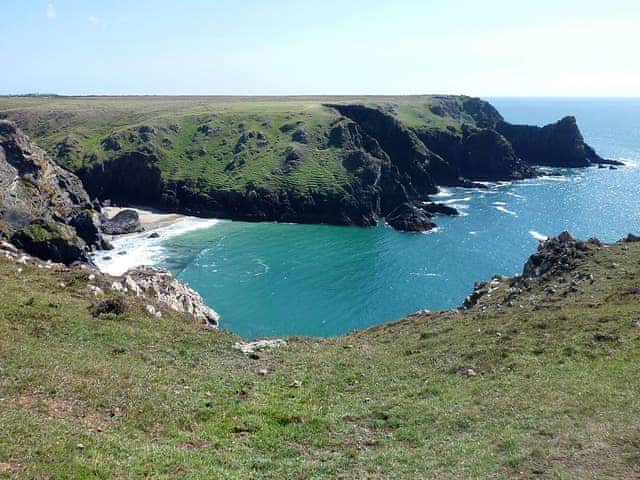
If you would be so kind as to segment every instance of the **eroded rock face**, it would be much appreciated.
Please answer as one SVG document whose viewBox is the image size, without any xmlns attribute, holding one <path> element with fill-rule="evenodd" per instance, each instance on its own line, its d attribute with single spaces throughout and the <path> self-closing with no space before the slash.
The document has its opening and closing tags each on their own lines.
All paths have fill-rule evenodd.
<svg viewBox="0 0 640 480">
<path fill-rule="evenodd" d="M 22 228 L 35 219 L 41 218 L 63 222 L 86 209 L 91 209 L 90 199 L 78 177 L 54 163 L 46 152 L 36 145 L 11 122 L 0 120 L 0 217 L 14 229 Z"/>
<path fill-rule="evenodd" d="M 0 219 L 4 236 L 8 238 L 13 236 L 15 242 L 28 252 L 39 257 L 68 264 L 75 261 L 88 262 L 87 247 L 99 247 L 103 244 L 96 212 L 92 210 L 91 201 L 79 178 L 56 164 L 47 153 L 34 143 L 11 122 L 0 120 Z"/>
<path fill-rule="evenodd" d="M 517 155 L 530 165 L 542 165 L 558 167 L 585 167 L 595 163 L 613 163 L 604 160 L 586 143 L 577 125 L 575 117 L 568 116 L 555 123 L 542 127 L 523 125 L 513 125 L 501 121 L 496 128 L 512 145 Z"/>
<path fill-rule="evenodd" d="M 111 289 L 130 292 L 138 296 L 154 299 L 158 302 L 162 303 L 174 310 L 192 315 L 195 320 L 213 328 L 217 328 L 219 320 L 219 314 L 207 306 L 200 295 L 183 283 L 173 277 L 171 273 L 167 270 L 150 267 L 137 267 L 126 272 L 119 281 L 113 283 Z"/>
</svg>

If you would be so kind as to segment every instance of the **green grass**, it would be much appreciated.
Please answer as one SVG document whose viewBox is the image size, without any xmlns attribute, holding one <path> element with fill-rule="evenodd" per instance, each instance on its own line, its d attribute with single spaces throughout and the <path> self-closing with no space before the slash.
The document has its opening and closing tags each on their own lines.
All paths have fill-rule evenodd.
<svg viewBox="0 0 640 480">
<path fill-rule="evenodd" d="M 0 116 L 14 120 L 59 163 L 74 171 L 130 152 L 151 149 L 158 158 L 158 165 L 165 180 L 194 180 L 200 191 L 217 190 L 245 190 L 249 184 L 273 191 L 322 192 L 341 192 L 355 181 L 353 172 L 349 172 L 342 164 L 344 151 L 328 146 L 328 136 L 332 127 L 341 117 L 336 110 L 323 106 L 328 103 L 358 103 L 380 108 L 411 128 L 420 129 L 444 129 L 448 127 L 458 131 L 463 122 L 474 124 L 474 119 L 460 111 L 463 97 L 410 96 L 406 97 L 21 97 L 0 97 Z M 284 160 L 284 151 L 293 146 L 301 150 L 305 159 L 298 168 L 287 169 Z M 236 146 L 243 132 L 260 132 L 265 138 L 264 145 L 257 145 L 255 139 L 248 143 L 245 151 L 237 153 Z M 292 140 L 292 131 L 280 131 L 286 123 L 305 130 L 309 143 L 303 144 Z M 103 141 L 110 137 L 118 139 L 121 149 L 116 152 L 104 148 Z M 138 130 L 142 126 L 153 127 L 157 133 L 143 140 Z M 74 145 L 68 155 L 60 155 L 57 145 L 65 141 Z M 432 111 L 432 107 L 445 105 L 444 113 L 439 116 Z M 207 134 L 198 129 L 209 127 L 211 133 Z M 172 131 L 171 125 L 179 125 L 179 131 Z"/>
<path fill-rule="evenodd" d="M 96 300 L 87 288 L 86 271 L 56 271 L 0 260 L 0 433 L 0 465 L 5 478 L 552 478 L 636 478 L 640 473 L 640 386 L 637 369 L 640 351 L 640 244 L 620 244 L 606 248 L 593 248 L 593 254 L 580 261 L 577 272 L 594 274 L 595 283 L 580 282 L 580 291 L 562 295 L 571 277 L 553 278 L 516 297 L 513 308 L 498 306 L 509 284 L 504 280 L 472 310 L 413 315 L 399 322 L 333 339 L 289 338 L 287 346 L 251 359 L 231 348 L 237 337 L 224 331 L 210 331 L 191 323 L 188 318 L 165 310 L 162 320 L 151 317 L 135 299 L 124 315 L 95 318 L 89 313 Z M 559 285 L 555 294 L 544 293 L 547 284 Z M 470 367 L 477 376 L 460 374 Z"/>
</svg>

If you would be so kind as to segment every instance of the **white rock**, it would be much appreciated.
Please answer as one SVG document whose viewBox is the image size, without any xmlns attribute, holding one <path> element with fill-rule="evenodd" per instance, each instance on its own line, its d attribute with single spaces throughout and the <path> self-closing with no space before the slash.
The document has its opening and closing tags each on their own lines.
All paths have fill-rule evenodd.
<svg viewBox="0 0 640 480">
<path fill-rule="evenodd" d="M 236 342 L 232 347 L 246 354 L 254 353 L 257 351 L 276 348 L 286 345 L 286 341 L 282 339 L 264 339 L 250 342 Z"/>
<path fill-rule="evenodd" d="M 150 267 L 137 267 L 125 273 L 123 277 L 126 287 L 137 295 L 144 297 L 148 296 L 166 305 L 175 311 L 190 314 L 197 320 L 210 327 L 217 327 L 219 320 L 219 314 L 207 306 L 200 295 L 183 283 L 173 277 L 169 271 Z"/>
</svg>

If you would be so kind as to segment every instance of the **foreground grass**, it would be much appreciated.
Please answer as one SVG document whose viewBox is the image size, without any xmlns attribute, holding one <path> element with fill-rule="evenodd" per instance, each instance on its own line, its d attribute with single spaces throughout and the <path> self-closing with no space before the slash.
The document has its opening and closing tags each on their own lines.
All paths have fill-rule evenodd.
<svg viewBox="0 0 640 480">
<path fill-rule="evenodd" d="M 577 272 L 593 274 L 595 283 L 583 282 L 576 293 L 545 293 L 549 284 L 565 285 L 555 278 L 520 295 L 512 308 L 495 306 L 508 283 L 502 280 L 493 294 L 471 310 L 416 315 L 401 321 L 332 340 L 289 338 L 288 346 L 250 358 L 231 348 L 237 337 L 224 331 L 207 331 L 176 314 L 165 312 L 161 320 L 147 314 L 143 304 L 133 304 L 124 315 L 94 318 L 89 311 L 96 301 L 87 288 L 86 271 L 58 272 L 16 264 L 0 259 L 0 478 L 612 478 L 637 478 L 640 473 L 640 386 L 638 379 L 640 352 L 640 244 L 618 244 L 611 247 L 593 248 L 593 255 L 581 261 Z"/>
</svg>

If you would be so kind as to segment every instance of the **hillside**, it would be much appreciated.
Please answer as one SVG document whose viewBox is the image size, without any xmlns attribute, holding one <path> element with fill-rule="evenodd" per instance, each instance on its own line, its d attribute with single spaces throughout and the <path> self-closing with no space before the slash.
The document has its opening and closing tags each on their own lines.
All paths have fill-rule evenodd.
<svg viewBox="0 0 640 480">
<path fill-rule="evenodd" d="M 640 476 L 639 384 L 637 366 L 640 359 L 640 241 L 603 245 L 596 241 L 578 242 L 564 235 L 545 244 L 524 268 L 524 278 L 497 278 L 479 285 L 461 310 L 413 315 L 398 322 L 332 339 L 288 338 L 286 346 L 245 355 L 232 346 L 242 340 L 223 330 L 212 330 L 156 303 L 162 318 L 149 311 L 144 300 L 108 289 L 113 279 L 85 270 L 0 258 L 3 293 L 0 297 L 0 461 L 0 478 L 621 478 Z M 104 308 L 106 298 L 121 300 L 122 309 Z M 93 293 L 89 283 L 104 287 L 104 295 Z"/>
<path fill-rule="evenodd" d="M 544 128 L 509 125 L 488 102 L 465 96 L 410 96 L 400 97 L 0 97 L 0 118 L 12 119 L 60 164 L 78 174 L 91 196 L 120 203 L 133 203 L 195 214 L 249 220 L 273 220 L 318 223 L 370 225 L 396 211 L 394 226 L 410 223 L 416 229 L 432 228 L 428 218 L 443 210 L 421 204 L 442 185 L 475 186 L 474 181 L 518 179 L 536 175 L 535 164 L 581 167 L 604 161 L 584 141 L 572 116 Z"/>
</svg>

